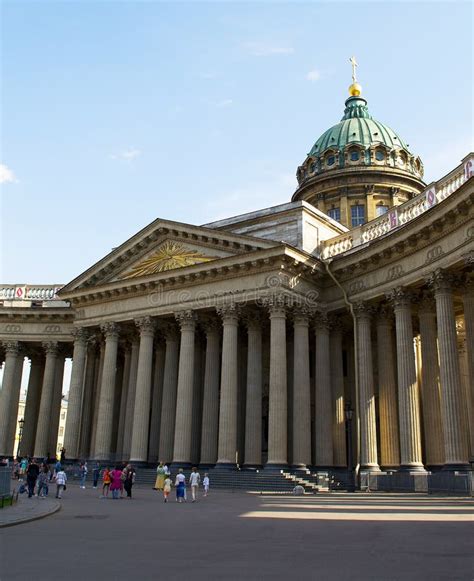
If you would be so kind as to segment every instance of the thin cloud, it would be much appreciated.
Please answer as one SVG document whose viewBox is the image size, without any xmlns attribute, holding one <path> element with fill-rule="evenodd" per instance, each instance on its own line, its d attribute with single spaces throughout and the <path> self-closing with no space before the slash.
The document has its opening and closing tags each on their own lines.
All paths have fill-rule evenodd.
<svg viewBox="0 0 474 581">
<path fill-rule="evenodd" d="M 216 102 L 215 105 L 217 107 L 222 108 L 231 106 L 233 104 L 233 100 L 231 99 L 223 99 L 223 100 Z"/>
<path fill-rule="evenodd" d="M 319 81 L 321 78 L 321 74 L 319 70 L 313 69 L 306 74 L 306 80 L 313 82 Z"/>
<path fill-rule="evenodd" d="M 5 164 L 0 164 L 0 182 L 1 184 L 8 183 L 14 183 L 18 182 L 18 181 L 13 171 Z"/>
<path fill-rule="evenodd" d="M 250 41 L 244 43 L 243 47 L 245 51 L 254 56 L 260 57 L 284 55 L 289 55 L 295 52 L 293 47 L 271 44 L 259 41 Z"/>
<path fill-rule="evenodd" d="M 137 149 L 132 149 L 132 148 L 120 152 L 116 154 L 112 154 L 111 153 L 110 158 L 116 160 L 120 160 L 130 162 L 134 160 L 140 156 L 142 154 L 141 150 Z"/>
</svg>

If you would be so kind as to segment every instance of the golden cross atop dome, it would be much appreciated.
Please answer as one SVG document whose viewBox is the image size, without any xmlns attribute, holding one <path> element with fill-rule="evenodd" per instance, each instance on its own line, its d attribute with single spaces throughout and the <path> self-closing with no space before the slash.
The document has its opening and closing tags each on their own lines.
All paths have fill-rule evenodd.
<svg viewBox="0 0 474 581">
<path fill-rule="evenodd" d="M 352 66 L 352 79 L 353 83 L 356 83 L 357 82 L 356 73 L 356 68 L 358 65 L 355 56 L 352 56 L 349 60 Z"/>
<path fill-rule="evenodd" d="M 352 66 L 352 83 L 350 87 L 349 88 L 349 94 L 352 96 L 360 96 L 362 89 L 360 85 L 357 81 L 356 71 L 356 67 L 358 67 L 358 64 L 354 55 L 349 60 Z"/>
</svg>

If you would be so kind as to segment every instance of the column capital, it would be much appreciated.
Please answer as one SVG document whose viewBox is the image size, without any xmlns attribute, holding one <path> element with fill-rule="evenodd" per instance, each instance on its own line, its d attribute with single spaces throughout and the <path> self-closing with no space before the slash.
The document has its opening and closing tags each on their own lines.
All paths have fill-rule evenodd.
<svg viewBox="0 0 474 581">
<path fill-rule="evenodd" d="M 322 330 L 329 331 L 330 329 L 330 320 L 326 313 L 318 311 L 314 315 L 312 320 L 315 331 Z"/>
<path fill-rule="evenodd" d="M 175 317 L 182 331 L 185 330 L 194 330 L 196 325 L 197 319 L 196 313 L 192 310 L 182 310 L 184 311 L 179 311 L 175 313 Z"/>
<path fill-rule="evenodd" d="M 230 304 L 223 305 L 216 307 L 216 312 L 222 317 L 223 323 L 233 323 L 237 325 L 240 314 L 240 305 L 233 303 L 228 303 Z"/>
<path fill-rule="evenodd" d="M 330 328 L 331 332 L 335 334 L 343 334 L 345 330 L 345 326 L 343 321 L 341 317 L 338 315 L 333 314 L 329 314 L 328 316 Z"/>
<path fill-rule="evenodd" d="M 88 338 L 88 332 L 85 328 L 81 327 L 74 327 L 71 332 L 71 333 L 74 338 L 74 342 L 77 343 L 81 343 L 84 345 L 86 345 Z"/>
<path fill-rule="evenodd" d="M 294 325 L 300 325 L 309 326 L 310 318 L 314 315 L 314 310 L 304 305 L 294 305 L 291 312 Z"/>
<path fill-rule="evenodd" d="M 7 340 L 2 342 L 2 345 L 5 352 L 5 355 L 9 354 L 12 355 L 18 355 L 21 349 L 20 343 L 18 341 L 12 340 Z"/>
<path fill-rule="evenodd" d="M 370 320 L 375 311 L 374 307 L 366 302 L 361 301 L 356 303 L 353 305 L 354 314 L 358 320 Z"/>
<path fill-rule="evenodd" d="M 156 321 L 148 316 L 143 317 L 134 320 L 136 326 L 139 330 L 141 336 L 154 336 L 156 328 Z"/>
<path fill-rule="evenodd" d="M 214 334 L 219 333 L 222 327 L 222 323 L 219 318 L 211 316 L 204 316 L 200 318 L 200 324 L 204 331 L 206 335 Z"/>
<path fill-rule="evenodd" d="M 426 279 L 428 286 L 433 289 L 435 296 L 438 294 L 450 294 L 456 281 L 455 276 L 451 273 L 443 269 L 437 269 L 429 275 Z"/>
<path fill-rule="evenodd" d="M 158 326 L 160 332 L 164 337 L 166 341 L 177 341 L 179 338 L 179 330 L 177 325 L 175 322 L 167 321 L 159 321 Z"/>
<path fill-rule="evenodd" d="M 114 322 L 109 322 L 102 324 L 100 327 L 103 334 L 105 335 L 106 339 L 113 338 L 118 339 L 120 329 L 118 324 Z"/>
<path fill-rule="evenodd" d="M 380 304 L 377 310 L 376 314 L 377 318 L 376 317 L 376 322 L 378 326 L 384 326 L 393 327 L 393 309 L 389 304 L 384 302 Z"/>
<path fill-rule="evenodd" d="M 43 342 L 42 345 L 46 355 L 57 357 L 59 353 L 59 347 L 58 342 L 54 341 L 49 341 L 51 342 Z"/>
<path fill-rule="evenodd" d="M 435 315 L 436 313 L 436 304 L 433 296 L 431 292 L 425 290 L 420 294 L 417 302 L 418 310 L 418 315 L 428 314 Z"/>
<path fill-rule="evenodd" d="M 263 300 L 263 304 L 269 312 L 271 318 L 276 317 L 285 318 L 288 307 L 290 306 L 290 302 L 286 296 L 282 294 L 276 294 L 271 297 L 267 298 Z"/>
<path fill-rule="evenodd" d="M 411 308 L 413 300 L 413 294 L 404 287 L 399 286 L 386 293 L 386 297 L 393 307 L 394 310 L 405 308 Z"/>
</svg>

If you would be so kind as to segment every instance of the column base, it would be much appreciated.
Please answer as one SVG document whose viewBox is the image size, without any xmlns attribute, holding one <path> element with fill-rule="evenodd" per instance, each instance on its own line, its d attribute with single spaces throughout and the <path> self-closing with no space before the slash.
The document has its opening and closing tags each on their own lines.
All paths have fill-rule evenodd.
<svg viewBox="0 0 474 581">
<path fill-rule="evenodd" d="M 215 467 L 217 465 L 214 463 L 199 463 L 198 466 L 201 470 L 209 470 Z"/>
<path fill-rule="evenodd" d="M 195 465 L 190 462 L 185 462 L 173 461 L 170 466 L 170 469 L 175 471 L 181 468 L 181 469 L 186 470 L 190 469 L 195 466 Z"/>
<path fill-rule="evenodd" d="M 364 472 L 365 473 L 379 473 L 381 472 L 380 468 L 378 464 L 372 464 L 368 465 L 362 465 L 359 470 L 360 473 Z"/>
<path fill-rule="evenodd" d="M 398 472 L 412 473 L 416 473 L 418 474 L 427 472 L 424 466 L 422 465 L 400 465 Z"/>
<path fill-rule="evenodd" d="M 471 465 L 468 463 L 455 463 L 451 464 L 444 464 L 441 470 L 444 471 L 459 471 L 463 472 L 472 470 L 471 469 Z"/>
<path fill-rule="evenodd" d="M 228 462 L 217 462 L 215 466 L 215 469 L 222 469 L 231 470 L 235 470 L 237 467 L 236 463 Z"/>
<path fill-rule="evenodd" d="M 141 460 L 134 460 L 130 459 L 130 460 L 125 462 L 125 464 L 129 464 L 133 466 L 135 468 L 146 468 L 150 465 L 149 464 L 147 461 Z"/>
<path fill-rule="evenodd" d="M 263 469 L 267 471 L 275 471 L 288 470 L 289 467 L 288 464 L 277 464 L 267 463 L 264 467 Z"/>
<path fill-rule="evenodd" d="M 258 470 L 262 468 L 262 464 L 244 464 L 243 467 L 243 469 L 247 470 Z"/>
<path fill-rule="evenodd" d="M 309 466 L 305 464 L 293 464 L 289 466 L 290 469 L 296 471 L 305 471 L 309 470 Z"/>
</svg>

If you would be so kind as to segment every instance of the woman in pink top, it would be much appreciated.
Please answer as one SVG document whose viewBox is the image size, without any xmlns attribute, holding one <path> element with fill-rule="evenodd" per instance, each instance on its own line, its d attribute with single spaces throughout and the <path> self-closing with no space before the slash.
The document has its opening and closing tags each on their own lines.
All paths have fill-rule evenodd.
<svg viewBox="0 0 474 581">
<path fill-rule="evenodd" d="M 115 467 L 110 474 L 111 479 L 110 490 L 112 491 L 112 495 L 113 499 L 118 499 L 119 497 L 119 492 L 121 488 L 121 477 L 122 471 L 117 467 Z"/>
</svg>

